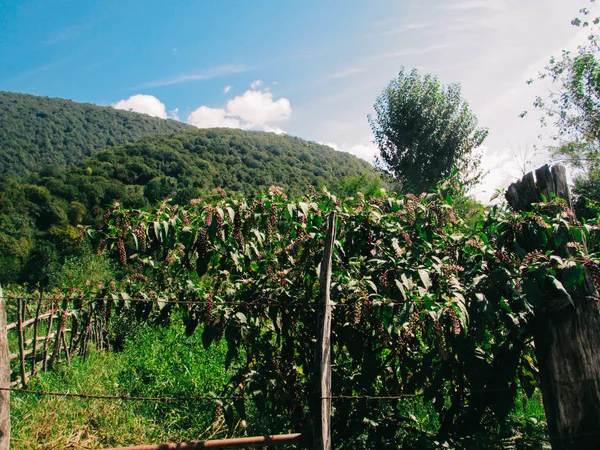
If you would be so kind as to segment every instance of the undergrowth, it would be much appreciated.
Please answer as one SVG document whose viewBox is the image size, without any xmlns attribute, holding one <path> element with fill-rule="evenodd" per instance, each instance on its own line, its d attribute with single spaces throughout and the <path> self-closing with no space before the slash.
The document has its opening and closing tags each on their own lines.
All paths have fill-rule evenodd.
<svg viewBox="0 0 600 450">
<path fill-rule="evenodd" d="M 45 396 L 39 397 L 29 394 L 12 393 L 11 398 L 11 448 L 26 449 L 97 449 L 110 447 L 222 437 L 226 432 L 221 416 L 215 413 L 216 406 L 213 402 L 199 401 L 168 402 L 170 403 Z M 35 391 L 85 393 L 99 395 L 127 395 L 145 397 L 190 397 L 208 395 L 219 390 L 226 380 L 224 365 L 224 350 L 221 345 L 204 351 L 199 333 L 187 338 L 182 327 L 174 325 L 168 328 L 152 328 L 142 324 L 133 337 L 128 339 L 122 352 L 92 352 L 87 359 L 74 358 L 71 365 L 60 364 L 51 372 L 41 374 L 30 381 L 28 388 Z"/>
</svg>

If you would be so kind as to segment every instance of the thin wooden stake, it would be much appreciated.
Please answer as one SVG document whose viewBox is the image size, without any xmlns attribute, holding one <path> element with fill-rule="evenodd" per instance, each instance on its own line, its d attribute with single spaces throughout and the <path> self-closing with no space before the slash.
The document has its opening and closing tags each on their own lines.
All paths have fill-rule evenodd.
<svg viewBox="0 0 600 450">
<path fill-rule="evenodd" d="M 17 323 L 18 339 L 19 351 L 20 369 L 22 386 L 25 390 L 27 387 L 27 375 L 25 367 L 25 354 L 24 343 L 23 318 L 24 306 L 23 302 L 20 297 L 17 301 Z"/>
<path fill-rule="evenodd" d="M 8 343 L 7 333 L 6 306 L 2 288 L 0 285 L 0 387 L 5 388 L 10 388 L 10 365 Z M 2 390 L 0 393 L 0 450 L 9 450 L 10 442 L 10 391 Z"/>
<path fill-rule="evenodd" d="M 67 365 L 70 365 L 70 355 L 68 345 L 67 346 L 65 331 L 62 331 L 61 334 L 60 339 L 62 339 L 63 347 L 64 348 Z"/>
<path fill-rule="evenodd" d="M 53 367 L 60 358 L 61 341 L 60 337 L 65 327 L 66 316 L 66 312 L 68 304 L 68 299 L 64 298 L 62 302 L 62 305 L 58 323 L 57 326 L 56 337 L 54 343 L 54 349 L 50 361 L 49 368 L 52 369 Z"/>
<path fill-rule="evenodd" d="M 35 314 L 35 319 L 33 329 L 33 340 L 32 344 L 33 346 L 32 350 L 31 371 L 31 377 L 35 376 L 36 372 L 36 364 L 37 360 L 36 356 L 37 346 L 37 336 L 39 319 L 42 302 L 42 292 L 41 290 Z"/>
<path fill-rule="evenodd" d="M 315 421 L 315 432 L 314 437 L 316 450 L 331 450 L 331 330 L 332 308 L 330 297 L 332 268 L 332 261 L 336 232 L 336 215 L 333 211 L 328 218 L 328 229 L 320 272 L 320 296 L 318 310 L 317 359 L 319 370 L 319 381 L 317 390 L 318 398 L 318 406 Z"/>
<path fill-rule="evenodd" d="M 50 337 L 52 334 L 52 328 L 54 316 L 52 315 L 51 314 L 49 321 L 48 328 L 43 348 L 43 359 L 42 368 L 43 372 L 46 372 L 47 370 L 48 352 L 48 348 Z"/>
</svg>

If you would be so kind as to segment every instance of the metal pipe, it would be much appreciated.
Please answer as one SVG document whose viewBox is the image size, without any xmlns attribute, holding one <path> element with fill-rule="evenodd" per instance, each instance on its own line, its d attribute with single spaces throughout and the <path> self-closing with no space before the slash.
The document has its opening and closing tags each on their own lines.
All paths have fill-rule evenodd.
<svg viewBox="0 0 600 450">
<path fill-rule="evenodd" d="M 264 436 L 224 439 L 205 441 L 194 441 L 181 443 L 138 445 L 139 446 L 112 448 L 104 450 L 182 450 L 211 449 L 245 448 L 252 447 L 262 447 L 266 446 L 298 443 L 302 441 L 304 436 L 298 432 L 294 434 Z"/>
</svg>

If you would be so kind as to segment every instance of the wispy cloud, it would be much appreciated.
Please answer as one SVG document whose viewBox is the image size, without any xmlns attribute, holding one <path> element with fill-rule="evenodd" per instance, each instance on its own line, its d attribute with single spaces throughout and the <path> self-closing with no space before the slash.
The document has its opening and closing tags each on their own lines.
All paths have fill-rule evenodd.
<svg viewBox="0 0 600 450">
<path fill-rule="evenodd" d="M 48 38 L 41 43 L 47 45 L 53 45 L 63 41 L 70 40 L 75 38 L 94 27 L 99 21 L 93 21 L 95 22 L 88 23 L 81 25 L 75 25 L 68 27 L 56 34 Z"/>
<path fill-rule="evenodd" d="M 366 59 L 368 60 L 373 60 L 388 59 L 416 55 L 420 55 L 446 49 L 453 46 L 455 44 L 446 42 L 448 43 L 436 44 L 428 46 L 420 47 L 407 48 L 396 51 L 377 54 Z"/>
<path fill-rule="evenodd" d="M 456 0 L 456 1 L 443 5 L 442 8 L 443 10 L 452 11 L 464 11 L 476 9 L 480 9 L 494 11 L 499 11 L 506 10 L 509 6 L 509 1 L 470 0 L 469 0 Z"/>
<path fill-rule="evenodd" d="M 351 67 L 335 72 L 331 74 L 327 77 L 327 80 L 336 80 L 344 78 L 360 73 L 367 71 L 367 68 Z"/>
<path fill-rule="evenodd" d="M 229 65 L 225 65 L 213 67 L 199 72 L 181 75 L 169 79 L 157 80 L 142 84 L 133 88 L 136 89 L 140 89 L 156 87 L 176 84 L 193 81 L 207 80 L 223 76 L 249 71 L 249 68 L 243 65 Z"/>
<path fill-rule="evenodd" d="M 22 73 L 17 78 L 23 78 L 35 76 L 55 69 L 74 60 L 76 58 L 72 55 L 71 57 L 65 58 L 51 62 L 47 64 L 37 67 Z"/>
<path fill-rule="evenodd" d="M 411 31 L 415 31 L 429 28 L 433 26 L 433 23 L 429 22 L 416 22 L 410 23 L 403 24 L 397 27 L 391 28 L 383 31 L 379 34 L 386 36 L 403 33 Z"/>
</svg>

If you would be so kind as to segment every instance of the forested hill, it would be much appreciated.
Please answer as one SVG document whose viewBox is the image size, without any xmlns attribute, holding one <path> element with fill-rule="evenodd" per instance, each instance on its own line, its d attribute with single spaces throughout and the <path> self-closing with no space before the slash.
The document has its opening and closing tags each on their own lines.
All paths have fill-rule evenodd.
<svg viewBox="0 0 600 450">
<path fill-rule="evenodd" d="M 17 175 L 40 171 L 43 167 L 50 166 L 64 167 L 76 163 L 102 149 L 135 141 L 143 137 L 174 132 L 190 126 L 176 121 L 156 118 L 146 115 L 62 99 L 7 92 L 0 92 L 0 174 L 5 173 Z"/>
<path fill-rule="evenodd" d="M 246 131 L 234 129 L 198 129 L 194 128 L 167 136 L 157 136 L 143 139 L 134 143 L 105 150 L 88 159 L 73 169 L 69 177 L 102 183 L 106 181 L 114 185 L 135 185 L 143 187 L 146 199 L 151 202 L 174 196 L 178 202 L 183 203 L 192 198 L 205 195 L 217 187 L 245 196 L 264 194 L 271 185 L 281 186 L 289 195 L 305 193 L 309 184 L 316 186 L 324 184 L 334 189 L 345 178 L 375 173 L 373 167 L 352 155 L 336 151 L 329 147 L 293 137 L 258 131 Z"/>
<path fill-rule="evenodd" d="M 181 205 L 198 196 L 204 199 L 219 198 L 216 187 L 222 187 L 226 193 L 249 196 L 267 193 L 270 185 L 280 186 L 288 195 L 307 193 L 309 184 L 316 186 L 324 184 L 332 191 L 341 195 L 352 195 L 359 189 L 366 194 L 383 184 L 373 166 L 349 154 L 338 152 L 329 147 L 287 136 L 264 132 L 229 129 L 203 129 L 191 128 L 162 136 L 147 137 L 133 143 L 102 150 L 70 167 L 51 166 L 22 177 L 0 176 L 0 283 L 23 282 L 44 283 L 54 267 L 60 267 L 65 257 L 74 253 L 79 233 L 78 224 L 99 224 L 109 205 L 116 202 L 135 208 L 145 207 L 169 197 Z"/>
</svg>

